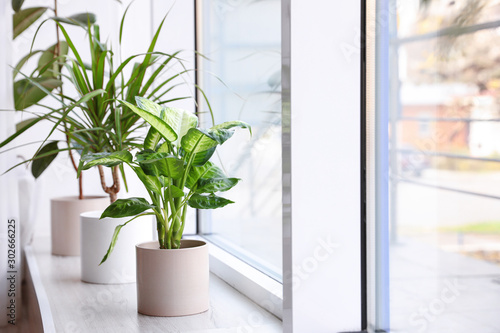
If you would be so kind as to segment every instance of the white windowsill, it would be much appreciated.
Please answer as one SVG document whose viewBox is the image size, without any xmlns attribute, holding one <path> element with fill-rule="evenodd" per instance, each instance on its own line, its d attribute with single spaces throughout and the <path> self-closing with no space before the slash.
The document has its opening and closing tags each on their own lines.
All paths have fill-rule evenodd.
<svg viewBox="0 0 500 333">
<path fill-rule="evenodd" d="M 206 332 L 220 333 L 229 332 L 266 332 L 273 333 L 282 331 L 282 324 L 280 320 L 238 292 L 213 273 L 210 277 L 210 309 L 206 313 L 183 317 L 151 317 L 138 314 L 136 310 L 136 283 L 117 285 L 103 285 L 84 283 L 80 281 L 80 258 L 55 256 L 50 254 L 50 238 L 40 238 L 26 251 L 27 261 L 34 285 L 42 322 L 49 332 L 54 330 L 58 332 L 74 331 L 89 332 L 93 331 L 120 332 L 181 332 L 185 333 Z M 217 270 L 224 265 L 223 255 L 211 245 L 211 266 Z M 252 273 L 248 273 L 248 279 L 241 278 L 239 283 L 246 291 L 252 285 L 250 277 L 255 278 Z M 227 271 L 224 275 L 233 275 Z"/>
<path fill-rule="evenodd" d="M 203 240 L 209 244 L 210 260 L 210 271 L 257 304 L 281 319 L 282 317 L 283 291 L 282 284 L 216 245 L 205 238 L 198 236 L 190 236 L 186 238 Z"/>
</svg>

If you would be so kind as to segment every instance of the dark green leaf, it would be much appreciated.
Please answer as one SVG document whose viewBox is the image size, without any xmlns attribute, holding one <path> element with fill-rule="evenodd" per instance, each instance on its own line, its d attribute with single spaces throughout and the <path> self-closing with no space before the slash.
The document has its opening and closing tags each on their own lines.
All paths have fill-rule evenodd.
<svg viewBox="0 0 500 333">
<path fill-rule="evenodd" d="M 13 0 L 11 1 L 12 7 L 12 9 L 16 12 L 18 12 L 21 8 L 24 1 L 25 0 Z"/>
<path fill-rule="evenodd" d="M 137 215 L 149 209 L 154 208 L 154 206 L 150 204 L 143 198 L 134 198 L 120 199 L 117 200 L 105 209 L 100 218 L 110 217 L 113 218 L 119 218 L 133 216 Z"/>
<path fill-rule="evenodd" d="M 206 196 L 207 195 L 194 194 L 188 201 L 188 205 L 193 208 L 200 209 L 214 209 L 223 207 L 230 203 L 234 203 L 233 201 L 220 197 L 214 195 L 210 195 Z"/>
<path fill-rule="evenodd" d="M 59 151 L 57 143 L 59 142 L 55 141 L 47 144 L 38 151 L 33 160 L 31 169 L 33 177 L 38 178 L 57 156 Z"/>
<path fill-rule="evenodd" d="M 194 185 L 196 185 L 201 178 L 222 178 L 226 177 L 224 173 L 221 169 L 211 162 L 207 162 L 205 165 L 198 167 L 192 167 L 189 172 L 186 182 L 186 187 L 192 189 Z"/>
<path fill-rule="evenodd" d="M 28 107 L 37 103 L 45 97 L 47 96 L 47 93 L 38 87 L 34 82 L 38 83 L 40 85 L 49 91 L 51 91 L 58 87 L 62 86 L 62 81 L 52 78 L 46 77 L 41 78 L 25 79 L 18 80 L 14 84 L 14 94 L 15 106 L 16 110 L 22 110 Z"/>
<path fill-rule="evenodd" d="M 120 151 L 116 152 L 106 153 L 108 152 L 100 153 L 92 153 L 84 155 L 81 159 L 86 162 L 83 167 L 83 170 L 86 170 L 94 166 L 98 165 L 102 165 L 108 167 L 112 167 L 120 164 L 124 162 L 128 163 L 132 163 L 132 155 L 127 151 Z"/>
<path fill-rule="evenodd" d="M 199 180 L 197 190 L 196 188 L 196 193 L 211 193 L 227 191 L 233 187 L 238 183 L 240 179 L 236 178 L 228 178 L 222 177 L 224 178 L 203 178 Z"/>
<path fill-rule="evenodd" d="M 42 16 L 48 8 L 46 7 L 33 7 L 31 8 L 27 8 L 19 11 L 14 14 L 13 19 L 13 37 L 14 39 Z"/>
</svg>

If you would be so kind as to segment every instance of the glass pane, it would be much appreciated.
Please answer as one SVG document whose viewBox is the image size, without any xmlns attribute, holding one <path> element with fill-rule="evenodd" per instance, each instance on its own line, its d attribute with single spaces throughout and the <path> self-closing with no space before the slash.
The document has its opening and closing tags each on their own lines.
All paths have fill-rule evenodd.
<svg viewBox="0 0 500 333">
<path fill-rule="evenodd" d="M 389 314 L 391 332 L 500 332 L 500 101 L 500 74 L 498 67 L 500 36 L 500 21 L 499 1 L 478 1 L 402 0 L 397 2 L 398 13 L 391 18 L 390 39 L 390 80 L 387 87 L 379 87 L 379 91 L 389 93 L 389 109 L 390 121 L 383 130 L 389 130 L 389 159 L 387 163 L 390 169 L 389 208 L 390 244 L 379 244 L 380 248 L 389 246 L 389 281 L 379 281 L 379 288 L 387 286 L 390 295 Z M 411 38 L 451 26 L 454 22 L 464 28 L 479 23 L 491 23 L 471 29 L 452 29 L 450 33 L 438 37 L 431 34 L 423 38 Z"/>
<path fill-rule="evenodd" d="M 413 37 L 417 34 L 431 34 L 441 29 L 454 28 L 462 28 L 478 24 L 483 24 L 498 20 L 498 14 L 500 11 L 500 3 L 495 0 L 464 0 L 460 1 L 442 0 L 410 0 L 406 1 L 397 1 L 398 15 L 399 24 L 398 33 L 399 38 Z"/>
<path fill-rule="evenodd" d="M 220 194 L 236 202 L 221 209 L 210 211 L 200 211 L 201 232 L 216 243 L 277 279 L 281 279 L 281 50 L 280 0 L 258 1 L 244 1 L 212 0 L 203 2 L 203 41 L 202 52 L 207 59 L 203 60 L 203 88 L 211 104 L 216 123 L 233 120 L 243 120 L 252 126 L 252 137 L 246 130 L 238 130 L 232 138 L 219 148 L 219 155 L 211 159 L 218 164 L 222 163 L 229 176 L 241 178 L 241 182 L 229 192 Z M 211 125 L 210 115 L 205 113 L 203 117 L 206 124 Z"/>
</svg>

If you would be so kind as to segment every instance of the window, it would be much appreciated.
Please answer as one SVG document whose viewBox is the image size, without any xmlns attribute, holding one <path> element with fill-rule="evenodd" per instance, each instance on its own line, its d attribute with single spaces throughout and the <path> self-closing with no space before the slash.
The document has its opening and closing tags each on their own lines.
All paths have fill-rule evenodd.
<svg viewBox="0 0 500 333">
<path fill-rule="evenodd" d="M 377 1 L 376 106 L 376 134 L 371 138 L 374 149 L 375 167 L 373 185 L 378 196 L 368 199 L 376 202 L 376 214 L 372 215 L 377 224 L 374 230 L 376 273 L 377 282 L 375 328 L 393 332 L 500 332 L 498 313 L 500 305 L 500 193 L 498 185 L 500 166 L 498 138 L 500 117 L 498 64 L 500 36 L 500 0 L 471 1 L 445 1 L 435 0 L 393 1 Z"/>
<path fill-rule="evenodd" d="M 215 163 L 220 163 L 230 176 L 241 178 L 241 182 L 225 196 L 236 202 L 219 210 L 199 212 L 200 232 L 211 241 L 259 269 L 277 280 L 281 280 L 282 264 L 281 169 L 281 5 L 279 0 L 248 1 L 210 0 L 198 2 L 199 47 L 204 57 L 200 57 L 201 70 L 198 79 L 210 102 L 216 122 L 243 120 L 252 126 L 252 136 L 246 131 L 237 131 L 233 138 L 218 149 L 218 155 L 213 159 Z M 210 126 L 212 117 L 206 112 L 200 116 L 205 123 Z M 205 104 L 203 111 L 209 110 Z"/>
</svg>

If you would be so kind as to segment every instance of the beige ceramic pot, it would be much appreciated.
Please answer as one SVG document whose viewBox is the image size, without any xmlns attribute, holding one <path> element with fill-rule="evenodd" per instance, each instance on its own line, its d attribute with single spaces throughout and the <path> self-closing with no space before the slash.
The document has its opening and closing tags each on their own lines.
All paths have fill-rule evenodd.
<svg viewBox="0 0 500 333">
<path fill-rule="evenodd" d="M 143 243 L 136 246 L 137 274 L 137 290 L 138 312 L 142 314 L 153 316 L 182 316 L 200 313 L 209 310 L 209 265 L 208 246 L 205 242 L 197 240 L 181 240 L 181 249 L 159 249 L 157 241 Z"/>
<path fill-rule="evenodd" d="M 85 197 L 82 201 L 75 196 L 70 196 L 51 199 L 51 234 L 52 254 L 57 255 L 72 256 L 76 256 L 80 255 L 80 214 L 84 212 L 98 210 L 103 210 L 110 204 L 109 197 L 102 196 L 91 196 Z"/>
</svg>

